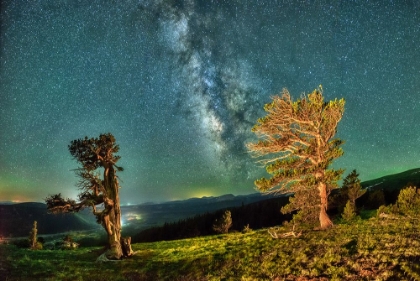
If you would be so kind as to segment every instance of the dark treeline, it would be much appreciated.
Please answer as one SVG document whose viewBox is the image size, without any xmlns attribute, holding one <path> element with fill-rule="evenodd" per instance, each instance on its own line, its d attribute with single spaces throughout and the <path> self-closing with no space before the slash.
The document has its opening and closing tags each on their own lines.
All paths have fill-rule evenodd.
<svg viewBox="0 0 420 281">
<path fill-rule="evenodd" d="M 215 212 L 198 215 L 191 218 L 184 219 L 171 223 L 166 223 L 162 226 L 144 230 L 132 237 L 132 243 L 147 242 L 152 242 L 166 240 L 172 240 L 202 236 L 216 234 L 213 228 L 214 221 L 223 215 L 224 210 L 220 210 Z M 283 215 L 280 211 L 281 207 L 288 203 L 288 197 L 279 197 L 236 207 L 230 208 L 232 219 L 232 226 L 229 231 L 242 231 L 247 224 L 252 229 L 256 229 L 280 225 L 283 221 L 291 219 L 291 214 Z"/>
<path fill-rule="evenodd" d="M 133 236 L 132 243 L 146 242 L 165 241 L 217 234 L 212 228 L 215 220 L 220 218 L 224 214 L 225 208 L 212 213 L 208 213 L 197 215 L 191 218 L 184 219 L 171 223 L 166 223 L 162 226 L 152 228 L 144 230 Z M 283 215 L 280 211 L 281 207 L 288 203 L 288 197 L 284 197 L 273 198 L 237 207 L 230 208 L 232 219 L 232 226 L 229 231 L 242 231 L 248 224 L 250 229 L 258 229 L 280 225 L 285 221 L 292 219 L 292 214 Z M 381 205 L 395 203 L 399 192 L 402 186 L 398 188 L 389 189 L 375 188 L 369 190 L 361 197 L 357 199 L 357 204 L 358 208 L 369 210 L 370 209 L 376 209 Z M 334 217 L 340 214 L 344 205 L 340 207 L 336 205 L 329 209 L 328 213 Z M 333 190 L 333 194 L 340 190 Z M 344 200 L 341 204 L 345 204 Z"/>
</svg>

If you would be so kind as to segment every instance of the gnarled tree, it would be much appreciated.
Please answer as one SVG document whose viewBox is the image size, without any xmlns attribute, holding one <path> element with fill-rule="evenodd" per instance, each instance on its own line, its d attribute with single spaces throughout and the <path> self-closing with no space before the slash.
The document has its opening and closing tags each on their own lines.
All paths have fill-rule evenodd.
<svg viewBox="0 0 420 281">
<path fill-rule="evenodd" d="M 127 247 L 121 238 L 121 214 L 119 192 L 119 184 L 116 173 L 124 169 L 116 165 L 121 156 L 114 155 L 119 151 L 119 147 L 116 143 L 113 135 L 109 133 L 107 134 L 102 134 L 97 138 L 88 138 L 72 140 L 69 148 L 70 154 L 82 165 L 75 171 L 79 178 L 78 184 L 80 191 L 78 196 L 79 202 L 69 199 L 62 198 L 61 194 L 51 195 L 46 198 L 47 207 L 50 213 L 56 213 L 77 212 L 86 207 L 91 207 L 94 215 L 96 216 L 97 222 L 103 226 L 107 233 L 109 248 L 105 254 L 108 259 L 119 259 L 124 255 L 132 255 L 131 247 Z M 103 208 L 97 210 L 97 206 L 103 204 Z M 103 177 L 102 179 L 100 173 L 102 169 Z"/>
<path fill-rule="evenodd" d="M 332 138 L 336 135 L 337 126 L 343 115 L 345 102 L 343 99 L 324 102 L 322 87 L 320 87 L 309 94 L 293 102 L 288 91 L 284 89 L 281 96 L 274 96 L 272 102 L 265 105 L 264 109 L 268 114 L 264 117 L 260 118 L 252 129 L 260 140 L 254 143 L 248 143 L 247 147 L 252 156 L 260 158 L 259 162 L 266 166 L 266 171 L 272 175 L 270 179 L 262 178 L 255 181 L 256 188 L 263 192 L 270 192 L 283 193 L 294 192 L 296 196 L 308 193 L 304 191 L 317 190 L 319 196 L 317 202 L 305 202 L 319 207 L 319 220 L 321 229 L 333 225 L 327 213 L 329 191 L 337 186 L 337 180 L 341 177 L 343 170 L 328 169 L 333 160 L 341 156 L 343 152 L 340 146 L 344 144 L 342 140 Z M 295 199 L 294 204 L 300 201 Z"/>
</svg>

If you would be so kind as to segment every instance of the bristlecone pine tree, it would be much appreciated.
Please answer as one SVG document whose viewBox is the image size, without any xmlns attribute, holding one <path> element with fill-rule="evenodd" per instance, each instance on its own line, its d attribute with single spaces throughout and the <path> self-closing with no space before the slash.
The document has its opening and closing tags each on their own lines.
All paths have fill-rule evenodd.
<svg viewBox="0 0 420 281">
<path fill-rule="evenodd" d="M 343 99 L 324 102 L 322 86 L 307 95 L 293 102 L 288 91 L 284 89 L 281 96 L 274 96 L 272 102 L 265 105 L 264 109 L 268 114 L 264 117 L 260 118 L 252 130 L 260 140 L 255 143 L 248 143 L 247 147 L 252 156 L 261 158 L 258 162 L 264 164 L 268 173 L 272 175 L 270 179 L 262 178 L 255 181 L 256 188 L 263 192 L 275 192 L 280 193 L 295 192 L 295 196 L 299 194 L 297 191 L 313 189 L 317 189 L 319 196 L 317 201 L 309 204 L 319 207 L 319 220 L 321 228 L 328 228 L 332 223 L 327 213 L 329 191 L 337 186 L 337 181 L 341 177 L 343 170 L 328 169 L 333 160 L 343 155 L 343 151 L 340 147 L 344 142 L 339 139 L 332 139 L 336 133 L 337 126 L 343 115 L 345 102 Z"/>
<path fill-rule="evenodd" d="M 119 259 L 124 255 L 132 255 L 131 246 L 127 250 L 121 238 L 121 214 L 119 192 L 119 184 L 116 173 L 124 169 L 116 165 L 121 156 L 114 155 L 120 150 L 113 135 L 109 133 L 107 134 L 102 134 L 97 138 L 88 138 L 72 140 L 69 148 L 70 154 L 82 165 L 75 171 L 79 178 L 78 184 L 80 191 L 78 196 L 79 202 L 69 199 L 63 199 L 60 194 L 54 195 L 50 195 L 46 200 L 48 210 L 52 213 L 56 213 L 77 212 L 86 207 L 91 207 L 94 215 L 96 216 L 97 222 L 101 224 L 106 231 L 108 238 L 108 249 L 105 255 L 108 259 Z M 105 207 L 101 210 L 97 210 L 96 206 L 101 204 Z M 103 179 L 100 175 L 101 170 L 103 170 Z"/>
</svg>

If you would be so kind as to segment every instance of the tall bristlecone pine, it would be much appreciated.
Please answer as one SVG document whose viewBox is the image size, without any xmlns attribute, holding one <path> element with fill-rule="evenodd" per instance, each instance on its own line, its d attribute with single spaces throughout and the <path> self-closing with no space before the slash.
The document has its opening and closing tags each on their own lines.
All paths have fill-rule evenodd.
<svg viewBox="0 0 420 281">
<path fill-rule="evenodd" d="M 115 172 L 124 170 L 116 164 L 120 157 L 115 154 L 120 150 L 113 135 L 109 133 L 107 134 L 102 134 L 97 138 L 88 138 L 73 140 L 69 146 L 69 150 L 71 154 L 81 165 L 75 172 L 79 177 L 79 186 L 80 190 L 78 203 L 73 200 L 67 199 L 63 199 L 60 194 L 49 196 L 46 200 L 47 206 L 50 212 L 54 213 L 67 212 L 76 212 L 86 207 L 91 207 L 98 223 L 102 225 L 106 232 L 108 237 L 108 249 L 105 255 L 109 259 L 119 259 L 124 255 L 122 245 L 126 246 L 121 238 L 121 214 L 119 192 L 119 183 Z M 104 208 L 99 211 L 95 207 L 103 203 Z M 126 254 L 127 255 L 132 255 L 131 246 Z M 101 170 L 103 177 L 99 176 Z"/>
<path fill-rule="evenodd" d="M 344 142 L 334 137 L 336 133 L 337 126 L 343 115 L 345 103 L 344 99 L 335 100 L 324 102 L 323 90 L 321 86 L 309 94 L 293 101 L 288 91 L 284 89 L 281 96 L 274 96 L 271 103 L 265 105 L 266 116 L 259 119 L 252 130 L 260 140 L 256 142 L 246 144 L 249 151 L 254 157 L 260 158 L 258 162 L 264 164 L 267 172 L 272 176 L 268 179 L 262 178 L 255 181 L 256 188 L 263 192 L 287 193 L 305 190 L 316 189 L 319 195 L 316 201 L 310 202 L 311 206 L 319 207 L 319 222 L 321 228 L 328 228 L 332 223 L 326 211 L 328 206 L 328 196 L 331 189 L 338 187 L 337 182 L 341 177 L 343 170 L 328 169 L 333 160 L 343 155 L 343 151 L 340 147 Z M 294 195 L 299 196 L 299 192 Z"/>
</svg>

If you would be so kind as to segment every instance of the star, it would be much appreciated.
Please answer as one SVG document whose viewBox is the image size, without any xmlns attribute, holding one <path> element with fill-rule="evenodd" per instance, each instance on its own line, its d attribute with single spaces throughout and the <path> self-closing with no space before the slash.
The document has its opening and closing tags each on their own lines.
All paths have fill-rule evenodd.
<svg viewBox="0 0 420 281">
<path fill-rule="evenodd" d="M 361 3 L 328 1 L 312 3 L 287 0 L 273 1 L 137 1 L 104 3 L 98 0 L 75 4 L 48 0 L 37 2 L 3 1 L 1 10 L 0 97 L 0 201 L 41 201 L 50 194 L 61 193 L 66 197 L 75 198 L 77 178 L 73 171 L 78 165 L 68 151 L 69 141 L 86 136 L 93 137 L 109 132 L 115 136 L 120 146 L 120 165 L 126 169 L 120 175 L 122 203 L 158 202 L 192 197 L 198 195 L 246 194 L 256 192 L 252 181 L 265 174 L 264 169 L 256 164 L 245 149 L 245 143 L 256 139 L 251 130 L 257 119 L 264 115 L 263 106 L 286 87 L 295 99 L 323 84 L 325 99 L 346 98 L 346 110 L 336 135 L 345 140 L 344 155 L 334 163 L 334 167 L 358 171 L 362 181 L 419 167 L 420 121 L 420 6 L 416 3 L 385 2 L 380 5 L 371 0 Z"/>
</svg>

